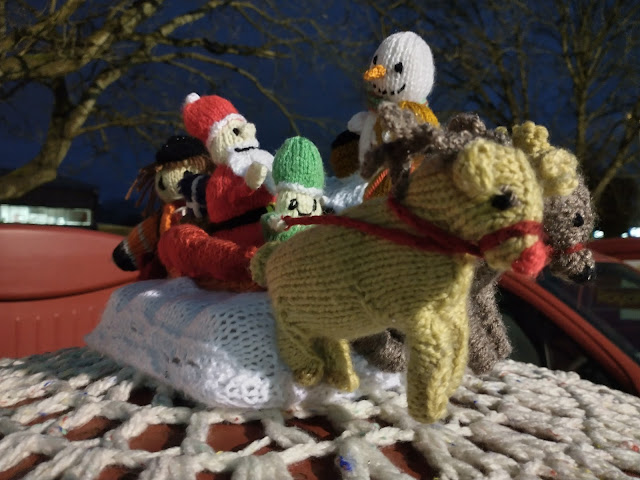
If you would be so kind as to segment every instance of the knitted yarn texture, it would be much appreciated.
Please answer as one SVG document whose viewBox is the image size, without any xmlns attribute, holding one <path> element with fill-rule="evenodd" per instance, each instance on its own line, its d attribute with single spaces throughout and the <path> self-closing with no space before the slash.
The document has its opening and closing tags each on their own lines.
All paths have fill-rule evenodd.
<svg viewBox="0 0 640 480">
<path fill-rule="evenodd" d="M 527 122 L 521 126 L 515 126 L 513 130 L 514 143 L 526 153 L 537 171 L 539 178 L 544 178 L 542 184 L 545 190 L 543 225 L 546 233 L 546 242 L 553 250 L 548 269 L 553 273 L 569 281 L 581 282 L 589 279 L 593 274 L 595 266 L 592 254 L 587 248 L 575 248 L 587 243 L 593 228 L 594 217 L 589 194 L 579 170 L 575 156 L 565 151 L 558 153 L 558 149 L 548 143 L 548 131 L 543 127 Z M 470 335 L 469 340 L 469 367 L 476 373 L 486 373 L 500 360 L 508 357 L 511 351 L 509 340 L 495 299 L 499 274 L 482 262 L 476 270 L 469 297 L 468 307 Z M 387 371 L 400 371 L 407 367 L 403 338 L 397 335 L 391 335 L 387 332 L 354 342 L 354 347 L 372 363 Z M 565 195 L 557 195 L 561 188 Z M 459 122 L 457 116 L 452 121 Z"/>
<path fill-rule="evenodd" d="M 282 241 L 288 239 L 297 232 L 309 227 L 298 226 L 285 231 L 285 226 L 280 218 L 284 216 L 298 217 L 314 216 L 322 214 L 322 208 L 321 203 L 324 185 L 324 169 L 322 159 L 319 152 L 314 144 L 304 137 L 293 137 L 286 140 L 276 153 L 274 157 L 272 174 L 277 193 L 274 209 L 260 217 L 266 241 Z"/>
<path fill-rule="evenodd" d="M 215 95 L 211 95 L 202 97 L 195 93 L 191 93 L 186 97 L 182 112 L 183 114 L 183 119 L 187 132 L 202 141 L 211 152 L 212 146 L 212 141 L 220 134 L 223 127 L 233 120 L 247 123 L 243 116 L 239 114 L 237 110 L 230 101 L 222 97 Z M 212 155 L 217 164 L 220 156 Z M 224 134 L 229 136 L 233 135 L 233 131 Z"/>
<path fill-rule="evenodd" d="M 358 379 L 351 364 L 348 341 L 392 327 L 406 333 L 411 352 L 408 374 L 409 413 L 419 421 L 432 422 L 444 416 L 448 398 L 458 386 L 466 364 L 468 335 L 466 300 L 473 273 L 474 261 L 464 256 L 451 256 L 401 247 L 390 242 L 342 227 L 319 225 L 314 228 L 301 232 L 276 248 L 266 262 L 266 279 L 276 321 L 280 354 L 293 371 L 295 380 L 304 385 L 314 385 L 324 378 L 329 384 L 347 391 L 357 389 Z M 542 197 L 534 172 L 521 152 L 481 139 L 469 143 L 452 163 L 435 172 L 430 166 L 419 168 L 413 173 L 404 204 L 411 211 L 468 241 L 475 242 L 487 234 L 524 220 L 539 222 L 542 218 Z M 484 256 L 493 266 L 502 269 L 526 260 L 521 256 L 529 247 L 538 250 L 539 240 L 534 234 L 495 244 Z M 380 199 L 374 199 L 346 211 L 345 216 L 399 229 L 410 228 L 387 209 L 387 204 Z M 491 206 L 491 196 L 501 185 L 509 185 L 521 202 L 514 209 L 498 210 Z M 431 135 L 438 132 L 427 129 Z"/>
<path fill-rule="evenodd" d="M 247 122 L 227 99 L 214 95 L 201 97 L 190 93 L 183 108 L 183 118 L 187 131 L 201 139 L 206 145 L 217 167 L 210 176 L 188 176 L 180 181 L 180 187 L 186 196 L 197 224 L 177 225 L 164 235 L 159 242 L 159 256 L 172 277 L 187 276 L 196 280 L 205 288 L 220 289 L 235 291 L 251 291 L 259 288 L 252 280 L 248 269 L 249 261 L 259 246 L 264 243 L 260 218 L 274 198 L 265 183 L 273 161 L 271 154 L 259 148 L 255 126 Z"/>
<path fill-rule="evenodd" d="M 590 480 L 609 478 L 624 479 L 640 475 L 640 399 L 581 379 L 576 375 L 509 361 L 501 362 L 492 374 L 479 377 L 466 375 L 460 388 L 453 394 L 448 416 L 441 422 L 429 425 L 415 423 L 407 414 L 404 389 L 376 387 L 366 397 L 326 401 L 319 405 L 289 409 L 231 409 L 195 404 L 167 385 L 91 350 L 74 348 L 20 359 L 0 359 L 0 476 L 30 480 L 54 480 L 62 478 L 93 479 L 116 474 L 147 480 L 193 480 L 215 476 L 244 480 L 291 480 L 302 477 L 301 465 L 311 466 L 320 477 L 348 480 L 422 480 L 523 479 L 548 478 Z M 166 443 L 155 433 L 154 447 L 141 445 L 140 438 L 162 430 L 173 432 Z M 246 441 L 220 448 L 230 431 L 248 432 Z M 390 449 L 404 452 L 400 459 L 391 457 Z M 314 428 L 314 418 L 322 421 L 324 428 Z"/>
<path fill-rule="evenodd" d="M 275 185 L 277 191 L 293 191 L 317 197 L 322 196 L 324 184 L 324 169 L 322 159 L 316 146 L 309 140 L 303 137 L 293 137 L 286 140 L 276 153 L 274 157 L 272 174 Z"/>
<path fill-rule="evenodd" d="M 155 162 L 143 168 L 128 192 L 127 199 L 134 189 L 140 191 L 140 197 L 135 205 L 139 205 L 148 195 L 148 203 L 144 213 L 147 218 L 133 228 L 129 235 L 113 250 L 112 258 L 118 267 L 127 271 L 140 270 L 140 279 L 153 278 L 157 275 L 164 277 L 166 273 L 157 259 L 156 250 L 160 236 L 173 225 L 179 223 L 181 215 L 177 215 L 177 210 L 183 207 L 183 195 L 178 185 L 184 175 L 209 172 L 214 167 L 205 146 L 195 137 L 182 136 L 171 136 L 167 141 L 156 153 Z M 164 204 L 161 211 L 153 213 L 156 198 L 161 199 Z"/>
<path fill-rule="evenodd" d="M 399 374 L 383 374 L 376 369 L 368 368 L 365 360 L 357 359 L 355 363 L 362 378 L 359 392 L 343 393 L 323 384 L 307 390 L 294 382 L 290 371 L 278 354 L 273 316 L 268 295 L 264 292 L 240 293 L 201 290 L 189 277 L 167 280 L 153 280 L 127 285 L 114 292 L 96 329 L 86 337 L 87 344 L 92 348 L 105 354 L 171 386 L 210 406 L 257 409 L 272 407 L 286 409 L 302 405 L 321 405 L 325 402 L 365 395 L 379 388 L 396 390 L 403 381 Z"/>
<path fill-rule="evenodd" d="M 367 111 L 357 113 L 348 122 L 347 129 L 359 136 L 358 156 L 359 164 L 363 163 L 367 152 L 383 142 L 387 141 L 379 123 L 376 111 L 381 102 L 388 101 L 399 104 L 413 112 L 420 123 L 428 122 L 437 125 L 438 120 L 427 105 L 427 97 L 433 87 L 435 68 L 430 47 L 420 36 L 413 32 L 399 32 L 386 37 L 373 54 L 368 68 L 363 76 L 368 97 Z M 383 178 L 366 179 L 373 181 L 372 189 L 382 188 L 381 196 L 390 188 Z M 370 193 L 366 198 L 376 195 Z"/>
</svg>

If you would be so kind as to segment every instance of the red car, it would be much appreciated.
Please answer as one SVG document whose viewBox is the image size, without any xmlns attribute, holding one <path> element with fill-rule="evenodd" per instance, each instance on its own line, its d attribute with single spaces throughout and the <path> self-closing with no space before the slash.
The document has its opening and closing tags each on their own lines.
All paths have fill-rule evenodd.
<svg viewBox="0 0 640 480">
<path fill-rule="evenodd" d="M 640 271 L 615 258 L 596 253 L 596 278 L 582 285 L 568 283 L 551 275 L 544 271 L 536 281 L 511 273 L 505 274 L 501 280 L 499 302 L 514 348 L 511 359 L 532 363 L 556 370 L 576 371 L 582 378 L 640 396 Z"/>
</svg>

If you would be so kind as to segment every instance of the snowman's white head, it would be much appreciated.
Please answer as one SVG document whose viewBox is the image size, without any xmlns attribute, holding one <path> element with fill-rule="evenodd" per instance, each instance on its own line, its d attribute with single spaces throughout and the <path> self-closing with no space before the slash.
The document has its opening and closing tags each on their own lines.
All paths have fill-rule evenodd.
<svg viewBox="0 0 640 480">
<path fill-rule="evenodd" d="M 373 55 L 369 68 L 364 75 L 370 93 L 381 99 L 395 102 L 408 101 L 419 103 L 424 103 L 433 86 L 435 73 L 435 68 L 430 47 L 420 36 L 413 32 L 400 32 L 391 35 L 384 40 Z"/>
</svg>

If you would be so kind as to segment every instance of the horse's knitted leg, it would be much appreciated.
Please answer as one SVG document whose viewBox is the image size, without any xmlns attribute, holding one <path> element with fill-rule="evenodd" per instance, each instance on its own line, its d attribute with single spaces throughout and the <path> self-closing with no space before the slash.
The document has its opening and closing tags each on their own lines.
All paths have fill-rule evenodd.
<svg viewBox="0 0 640 480">
<path fill-rule="evenodd" d="M 498 361 L 507 357 L 511 352 L 511 345 L 496 300 L 498 274 L 488 267 L 485 263 L 481 263 L 475 271 L 468 302 L 469 328 L 469 366 L 475 374 L 485 373 L 491 370 Z"/>
<path fill-rule="evenodd" d="M 482 323 L 482 319 L 477 310 L 469 308 L 469 344 L 468 348 L 469 352 L 468 366 L 476 374 L 482 374 L 490 372 L 499 359 L 495 346 L 484 327 Z"/>
<path fill-rule="evenodd" d="M 354 340 L 352 344 L 355 351 L 367 359 L 368 362 L 383 371 L 394 372 L 404 371 L 406 368 L 406 357 L 404 345 L 404 334 L 394 329 L 388 329 L 383 332 Z"/>
<path fill-rule="evenodd" d="M 451 342 L 450 347 L 453 352 L 453 372 L 451 376 L 447 393 L 448 398 L 452 395 L 461 384 L 465 369 L 467 365 L 468 357 L 469 333 L 469 323 L 466 314 L 466 309 L 463 303 L 451 316 Z"/>
<path fill-rule="evenodd" d="M 304 386 L 311 386 L 317 383 L 322 379 L 324 371 L 324 365 L 322 360 L 314 351 L 312 347 L 312 339 L 304 335 L 296 328 L 287 323 L 287 313 L 274 306 L 273 308 L 276 321 L 277 341 L 280 354 L 285 363 L 291 368 L 295 381 Z"/>
<path fill-rule="evenodd" d="M 418 322 L 419 327 L 413 329 L 406 334 L 410 350 L 407 374 L 407 394 L 409 414 L 416 420 L 427 423 L 432 423 L 445 416 L 448 403 L 451 377 L 454 373 L 454 357 L 452 347 L 452 330 L 447 324 L 450 316 L 431 312 L 422 312 Z"/>
<path fill-rule="evenodd" d="M 342 339 L 338 340 L 325 337 L 318 340 L 318 344 L 322 351 L 323 357 L 325 361 L 325 375 L 327 383 L 338 389 L 346 391 L 354 391 L 359 385 L 359 380 L 353 368 L 350 354 L 349 341 Z"/>
</svg>

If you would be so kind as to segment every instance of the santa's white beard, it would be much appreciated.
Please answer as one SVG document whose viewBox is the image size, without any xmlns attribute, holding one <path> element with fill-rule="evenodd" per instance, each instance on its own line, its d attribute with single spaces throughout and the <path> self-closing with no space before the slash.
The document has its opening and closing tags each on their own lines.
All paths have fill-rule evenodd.
<svg viewBox="0 0 640 480">
<path fill-rule="evenodd" d="M 248 169 L 252 163 L 258 163 L 265 166 L 271 172 L 273 161 L 273 156 L 267 151 L 258 148 L 258 141 L 251 141 L 241 144 L 237 144 L 230 148 L 227 163 L 237 176 L 244 177 L 246 174 Z"/>
</svg>

